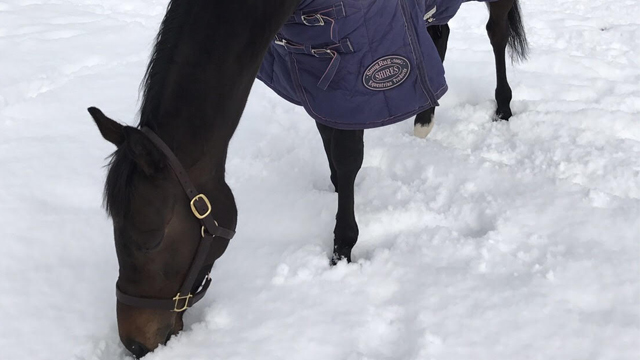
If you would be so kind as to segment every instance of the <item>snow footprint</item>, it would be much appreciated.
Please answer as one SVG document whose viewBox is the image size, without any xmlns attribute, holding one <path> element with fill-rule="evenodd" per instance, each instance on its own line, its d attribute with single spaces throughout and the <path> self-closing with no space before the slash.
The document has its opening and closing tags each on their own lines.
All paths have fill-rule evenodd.
<svg viewBox="0 0 640 360">
<path fill-rule="evenodd" d="M 283 261 L 276 267 L 275 274 L 272 278 L 271 282 L 275 285 L 296 284 L 308 282 L 319 277 L 323 274 L 330 270 L 329 261 L 326 252 L 319 246 L 311 245 L 296 249 L 294 251 L 285 253 Z"/>
<path fill-rule="evenodd" d="M 365 322 L 358 331 L 357 346 L 358 352 L 351 357 L 356 356 L 357 359 L 395 359 L 398 355 L 402 353 L 405 346 L 404 341 L 406 331 L 403 319 L 405 315 L 404 309 L 399 306 L 389 306 L 385 307 L 369 307 Z"/>
</svg>

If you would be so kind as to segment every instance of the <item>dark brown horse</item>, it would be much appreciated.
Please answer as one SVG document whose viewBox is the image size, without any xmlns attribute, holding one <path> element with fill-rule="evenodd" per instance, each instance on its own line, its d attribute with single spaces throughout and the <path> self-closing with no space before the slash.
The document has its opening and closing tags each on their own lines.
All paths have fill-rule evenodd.
<svg viewBox="0 0 640 360">
<path fill-rule="evenodd" d="M 228 1 L 224 0 L 172 0 L 164 18 L 146 74 L 140 122 L 137 127 L 119 125 L 94 107 L 89 110 L 103 137 L 118 147 L 112 157 L 105 187 L 106 206 L 113 220 L 116 249 L 119 265 L 117 316 L 120 337 L 126 348 L 140 358 L 181 330 L 184 310 L 193 304 L 211 282 L 207 275 L 216 259 L 223 254 L 236 227 L 237 211 L 232 193 L 225 181 L 225 164 L 229 142 L 237 126 L 264 55 L 275 34 L 295 9 L 299 0 Z M 354 182 L 363 160 L 363 131 L 339 130 L 318 125 L 331 167 L 331 179 L 339 195 L 332 260 L 349 259 L 358 237 L 358 229 L 354 213 Z M 501 0 L 491 7 L 490 33 L 495 48 L 509 40 L 514 34 L 507 15 L 513 13 L 514 0 Z M 500 95 L 498 112 L 507 118 L 509 91 L 508 97 Z M 505 77 L 499 88 L 507 83 Z"/>
</svg>

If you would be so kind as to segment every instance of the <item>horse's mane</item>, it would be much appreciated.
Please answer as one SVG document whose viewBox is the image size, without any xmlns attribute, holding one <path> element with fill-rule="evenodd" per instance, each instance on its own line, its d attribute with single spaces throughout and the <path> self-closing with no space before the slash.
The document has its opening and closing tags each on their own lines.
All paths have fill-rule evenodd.
<svg viewBox="0 0 640 360">
<path fill-rule="evenodd" d="M 140 126 L 148 126 L 150 122 L 157 118 L 162 100 L 162 90 L 164 89 L 174 54 L 180 40 L 184 27 L 188 20 L 191 12 L 198 8 L 198 0 L 172 0 L 168 5 L 167 11 L 159 29 L 149 63 L 147 67 L 141 87 L 141 91 L 143 95 L 140 117 Z"/>
<path fill-rule="evenodd" d="M 154 129 L 154 122 L 158 117 L 163 94 L 171 64 L 183 31 L 192 13 L 199 7 L 198 3 L 205 0 L 171 0 L 167 7 L 167 11 L 161 24 L 149 62 L 141 86 L 142 102 L 138 127 L 146 126 Z M 121 217 L 127 215 L 132 193 L 134 189 L 133 176 L 139 170 L 137 165 L 131 156 L 126 143 L 120 147 L 112 154 L 108 165 L 109 169 L 104 190 L 104 204 L 109 214 L 113 217 Z"/>
</svg>

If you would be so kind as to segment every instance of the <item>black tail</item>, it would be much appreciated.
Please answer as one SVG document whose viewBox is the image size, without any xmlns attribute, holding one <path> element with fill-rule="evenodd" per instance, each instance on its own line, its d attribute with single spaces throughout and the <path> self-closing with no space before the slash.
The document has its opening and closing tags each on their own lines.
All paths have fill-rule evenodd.
<svg viewBox="0 0 640 360">
<path fill-rule="evenodd" d="M 529 44 L 526 36 L 525 29 L 523 24 L 519 2 L 519 0 L 515 0 L 513 5 L 508 14 L 508 24 L 509 28 L 508 33 L 508 46 L 512 62 L 517 62 L 526 60 L 529 52 Z"/>
</svg>

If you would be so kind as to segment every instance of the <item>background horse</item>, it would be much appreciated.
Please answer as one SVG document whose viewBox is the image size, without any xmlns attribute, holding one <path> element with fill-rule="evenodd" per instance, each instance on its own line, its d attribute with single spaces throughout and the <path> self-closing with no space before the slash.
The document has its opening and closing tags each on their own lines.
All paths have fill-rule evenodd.
<svg viewBox="0 0 640 360">
<path fill-rule="evenodd" d="M 512 62 L 526 59 L 528 52 L 528 42 L 523 24 L 518 0 L 499 0 L 487 3 L 490 14 L 486 27 L 487 33 L 491 43 L 495 59 L 497 85 L 495 92 L 495 98 L 497 106 L 493 120 L 508 120 L 512 115 L 510 104 L 512 97 L 512 92 L 507 79 L 505 58 L 507 45 L 509 49 Z M 438 50 L 441 60 L 444 62 L 450 30 L 449 26 L 445 25 L 429 26 L 428 30 Z M 414 133 L 417 137 L 426 138 L 433 128 L 434 122 L 435 107 L 416 115 Z"/>
<path fill-rule="evenodd" d="M 116 249 L 119 264 L 118 293 L 117 313 L 119 335 L 126 348 L 139 358 L 166 341 L 183 328 L 182 317 L 202 283 L 209 284 L 207 275 L 216 259 L 225 252 L 229 237 L 213 237 L 209 227 L 203 227 L 200 216 L 215 218 L 215 228 L 236 230 L 237 210 L 233 195 L 225 180 L 225 161 L 230 140 L 238 124 L 262 60 L 276 33 L 298 6 L 298 0 L 231 1 L 213 0 L 172 0 L 163 20 L 146 74 L 139 127 L 122 126 L 94 107 L 89 110 L 103 137 L 118 147 L 112 157 L 105 186 L 105 197 L 107 209 L 113 220 Z M 351 251 L 359 236 L 354 211 L 354 182 L 363 161 L 363 130 L 340 130 L 317 124 L 331 168 L 331 179 L 338 194 L 338 201 L 332 261 L 351 260 Z M 492 11 L 490 35 L 498 43 L 518 34 L 508 24 L 515 0 L 501 0 L 504 16 L 499 20 Z M 194 273 L 192 269 L 204 239 L 214 239 L 201 267 L 197 268 L 188 294 L 182 290 Z M 173 311 L 144 305 L 138 306 L 127 298 L 140 300 L 139 304 L 177 302 Z M 191 187 L 199 190 L 201 194 L 185 196 L 185 178 L 189 178 Z M 498 111 L 505 117 L 509 105 L 499 101 Z M 149 133 L 155 134 L 170 151 L 163 150 Z M 176 171 L 175 160 L 185 169 Z M 201 210 L 206 195 L 207 205 Z"/>
</svg>

